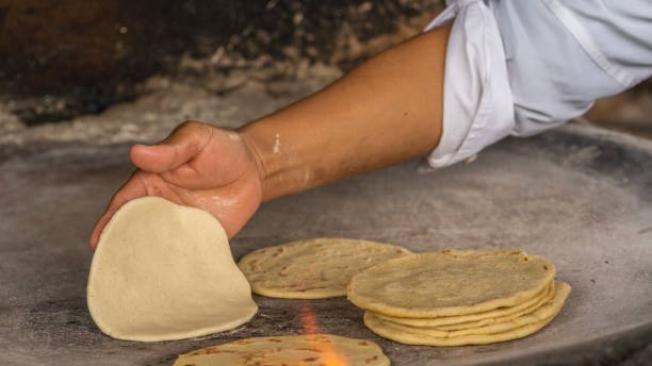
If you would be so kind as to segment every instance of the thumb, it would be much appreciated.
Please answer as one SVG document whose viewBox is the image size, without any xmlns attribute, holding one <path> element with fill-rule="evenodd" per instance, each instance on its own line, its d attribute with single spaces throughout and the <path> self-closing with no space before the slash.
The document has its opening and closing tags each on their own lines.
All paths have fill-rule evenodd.
<svg viewBox="0 0 652 366">
<path fill-rule="evenodd" d="M 209 141 L 212 133 L 212 129 L 209 125 L 197 122 L 185 122 L 180 125 L 164 140 L 157 144 L 148 146 L 148 145 L 137 144 L 133 146 L 130 151 L 130 159 L 137 167 L 145 171 L 153 173 L 162 173 L 173 170 L 190 161 L 200 153 Z"/>
</svg>

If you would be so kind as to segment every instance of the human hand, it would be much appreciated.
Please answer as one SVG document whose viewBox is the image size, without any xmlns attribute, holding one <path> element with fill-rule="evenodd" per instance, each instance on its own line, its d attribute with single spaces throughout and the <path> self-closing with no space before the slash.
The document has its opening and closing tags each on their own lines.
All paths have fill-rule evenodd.
<svg viewBox="0 0 652 366">
<path fill-rule="evenodd" d="M 230 238 L 240 230 L 260 205 L 262 198 L 262 180 L 258 161 L 256 155 L 238 132 L 219 128 L 204 123 L 189 121 L 181 124 L 162 142 L 150 146 L 137 144 L 130 149 L 130 159 L 138 169 L 114 195 L 105 211 L 96 223 L 90 238 L 90 248 L 95 249 L 101 232 L 116 211 L 129 200 L 146 196 L 158 196 L 179 204 L 200 208 L 209 212 L 219 220 Z"/>
</svg>

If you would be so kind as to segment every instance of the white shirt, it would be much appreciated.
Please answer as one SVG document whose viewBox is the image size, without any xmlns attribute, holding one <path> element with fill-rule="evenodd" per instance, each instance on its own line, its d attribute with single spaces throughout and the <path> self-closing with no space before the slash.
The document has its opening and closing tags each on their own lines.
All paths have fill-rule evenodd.
<svg viewBox="0 0 652 366">
<path fill-rule="evenodd" d="M 443 131 L 439 146 L 429 155 L 429 164 L 435 168 L 450 165 L 474 155 L 487 146 L 507 136 L 529 136 L 557 126 L 586 112 L 596 99 L 622 92 L 652 75 L 652 0 L 452 0 L 444 11 L 426 27 L 427 31 L 452 20 L 453 24 L 447 49 L 444 82 Z"/>
</svg>

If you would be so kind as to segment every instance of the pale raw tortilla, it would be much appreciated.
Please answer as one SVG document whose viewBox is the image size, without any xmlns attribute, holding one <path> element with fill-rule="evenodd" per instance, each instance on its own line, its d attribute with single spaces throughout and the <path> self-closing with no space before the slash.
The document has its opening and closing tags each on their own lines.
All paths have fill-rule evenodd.
<svg viewBox="0 0 652 366">
<path fill-rule="evenodd" d="M 428 318 L 463 315 L 483 312 L 503 307 L 514 306 L 533 298 L 551 284 L 555 275 L 555 266 L 545 258 L 537 256 L 530 256 L 523 252 L 444 251 L 419 254 L 388 260 L 353 276 L 347 288 L 347 297 L 358 307 L 378 313 L 398 317 Z"/>
<path fill-rule="evenodd" d="M 364 240 L 335 238 L 317 238 L 313 239 L 297 241 L 261 249 L 249 253 L 240 260 L 239 266 L 251 284 L 253 291 L 258 294 L 270 297 L 301 299 L 313 299 L 334 297 L 346 295 L 346 286 L 353 275 L 383 261 L 410 253 L 407 249 L 393 245 Z"/>
<path fill-rule="evenodd" d="M 534 333 L 549 324 L 560 312 L 571 290 L 568 284 L 559 281 L 554 299 L 533 313 L 499 325 L 494 325 L 473 330 L 466 330 L 458 332 L 443 332 L 432 329 L 414 328 L 393 323 L 382 320 L 371 313 L 365 311 L 364 322 L 367 327 L 380 336 L 402 343 L 413 345 L 446 346 L 474 345 L 495 343 L 524 337 Z"/>
<path fill-rule="evenodd" d="M 130 201 L 117 211 L 102 233 L 90 269 L 87 290 L 87 304 L 93 319 L 104 333 L 119 339 L 142 341 L 157 341 L 178 339 L 199 336 L 234 328 L 250 320 L 258 309 L 252 299 L 250 287 L 242 273 L 233 261 L 227 237 L 220 223 L 210 214 L 202 210 L 178 205 L 158 197 L 147 197 Z"/>
<path fill-rule="evenodd" d="M 312 335 L 264 337 L 248 338 L 183 354 L 179 356 L 173 366 L 184 366 L 188 365 L 201 366 L 245 366 L 263 365 L 309 366 L 338 365 L 357 366 L 390 366 L 390 361 L 384 354 L 379 346 L 373 342 L 366 340 L 323 334 L 315 334 Z"/>
<path fill-rule="evenodd" d="M 502 321 L 513 319 L 524 314 L 530 313 L 552 299 L 554 295 L 554 283 L 551 283 L 548 287 L 531 299 L 511 307 L 503 307 L 492 310 L 474 314 L 470 314 L 458 316 L 452 316 L 429 318 L 409 318 L 388 316 L 383 314 L 375 313 L 374 314 L 384 320 L 415 327 L 436 327 L 442 330 L 457 330 L 469 328 L 474 328 L 491 324 Z"/>
</svg>

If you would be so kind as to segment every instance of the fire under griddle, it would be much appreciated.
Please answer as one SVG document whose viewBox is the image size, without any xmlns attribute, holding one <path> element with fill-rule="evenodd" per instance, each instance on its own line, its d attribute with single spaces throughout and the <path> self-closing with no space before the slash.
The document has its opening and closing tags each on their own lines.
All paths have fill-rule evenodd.
<svg viewBox="0 0 652 366">
<path fill-rule="evenodd" d="M 154 343 L 116 341 L 100 333 L 90 318 L 85 305 L 85 284 L 91 254 L 86 245 L 90 227 L 116 187 L 130 174 L 126 145 L 103 147 L 68 144 L 14 152 L 0 157 L 0 365 L 170 365 L 178 353 L 246 337 L 304 333 L 305 312 L 314 313 L 319 329 L 334 334 L 371 339 L 379 343 L 395 365 L 452 365 L 498 363 L 576 363 L 608 357 L 615 359 L 652 342 L 652 142 L 582 126 L 569 126 L 531 139 L 511 139 L 486 150 L 475 162 L 433 172 L 414 162 L 348 180 L 266 204 L 231 244 L 236 258 L 252 250 L 290 240 L 320 236 L 364 238 L 401 244 L 416 252 L 449 248 L 519 248 L 549 257 L 558 267 L 558 277 L 573 286 L 573 292 L 563 312 L 543 331 L 521 340 L 486 346 L 442 348 L 406 346 L 377 337 L 362 325 L 362 312 L 342 298 L 316 301 L 279 300 L 256 297 L 261 310 L 251 322 L 233 331 L 190 340 Z"/>
</svg>

